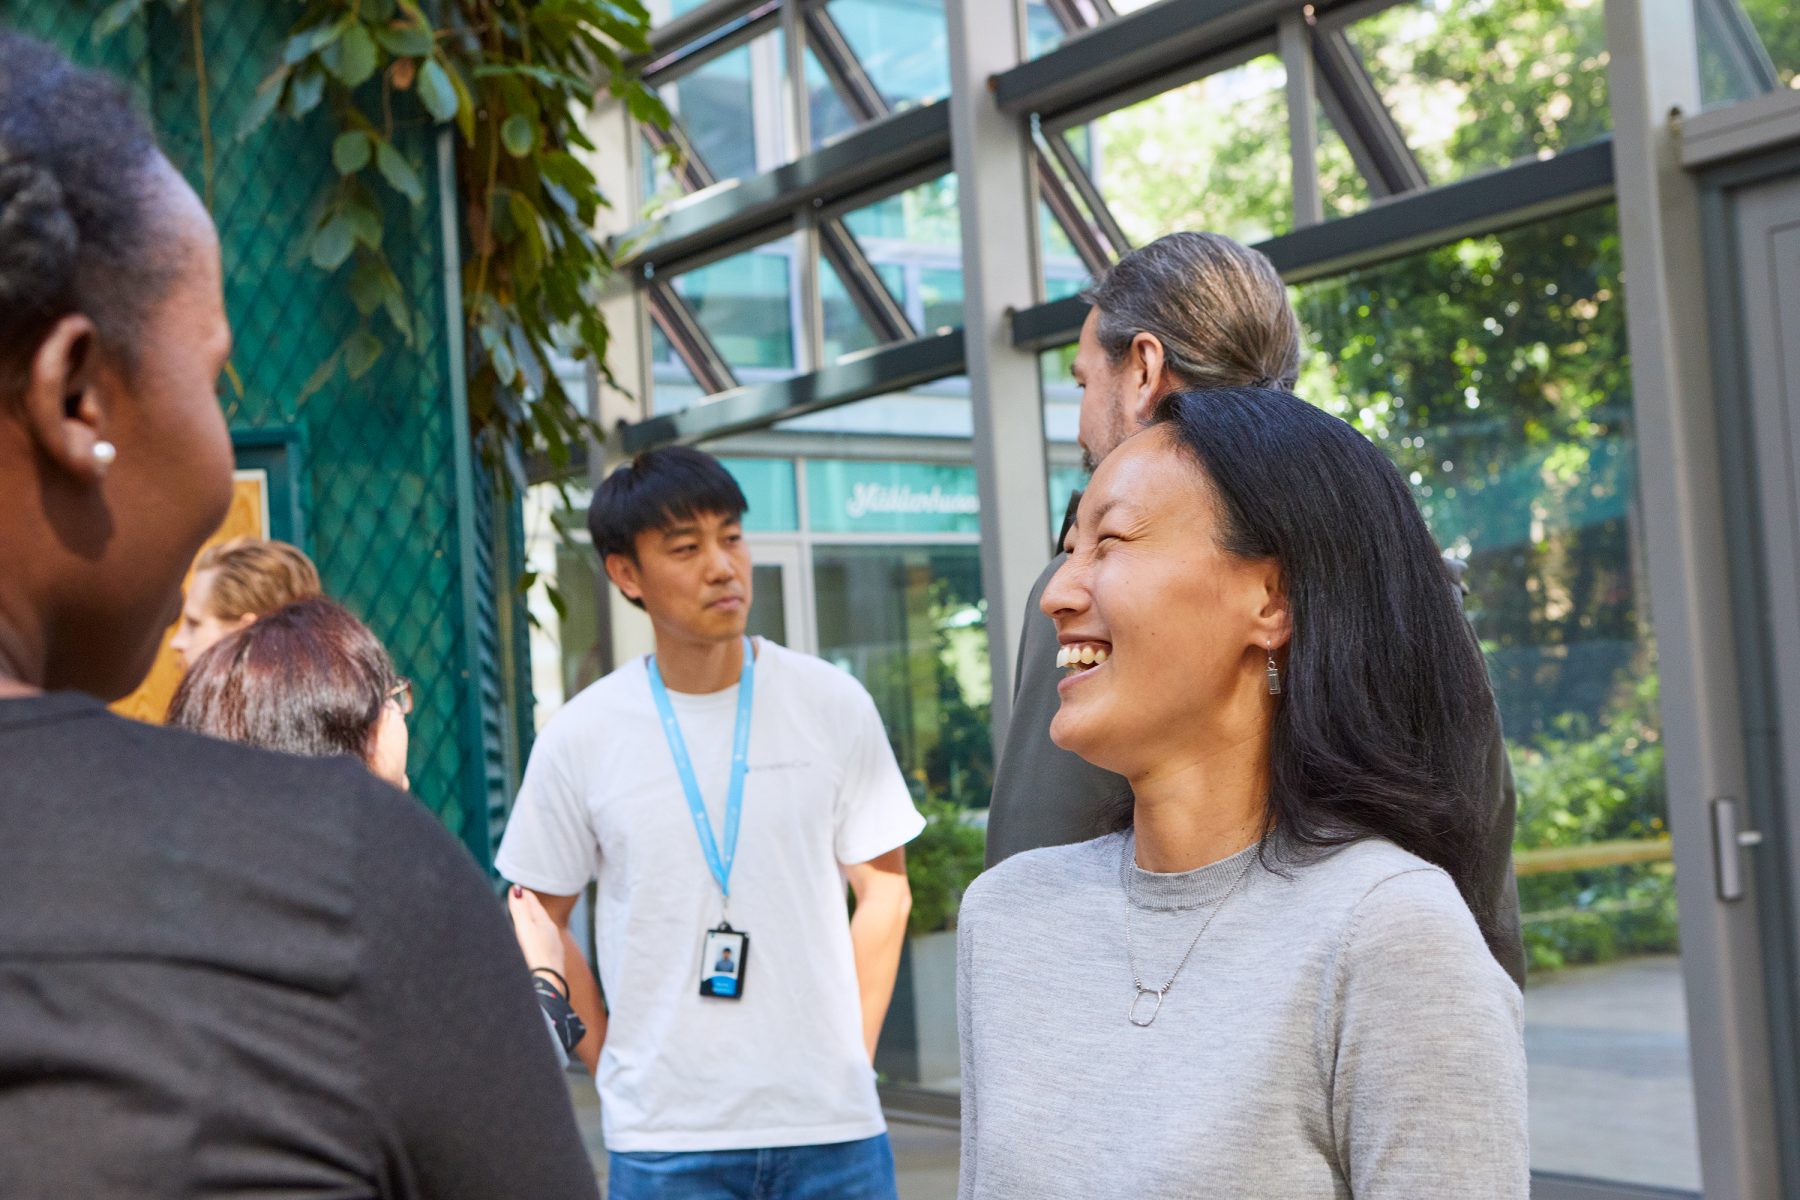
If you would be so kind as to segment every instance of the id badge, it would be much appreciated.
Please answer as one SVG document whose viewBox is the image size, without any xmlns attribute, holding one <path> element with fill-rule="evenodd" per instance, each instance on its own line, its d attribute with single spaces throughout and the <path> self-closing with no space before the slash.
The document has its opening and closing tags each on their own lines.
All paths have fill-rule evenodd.
<svg viewBox="0 0 1800 1200">
<path fill-rule="evenodd" d="M 718 927 L 708 930 L 704 937 L 699 991 L 702 996 L 733 1000 L 741 999 L 744 988 L 749 938 L 747 933 L 735 929 L 727 922 L 722 922 Z"/>
</svg>

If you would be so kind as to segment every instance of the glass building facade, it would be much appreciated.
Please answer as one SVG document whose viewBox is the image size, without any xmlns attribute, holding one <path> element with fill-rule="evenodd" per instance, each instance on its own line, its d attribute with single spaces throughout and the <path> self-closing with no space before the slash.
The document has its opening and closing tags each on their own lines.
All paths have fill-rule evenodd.
<svg viewBox="0 0 1800 1200">
<path fill-rule="evenodd" d="M 1286 276 L 1307 340 L 1297 393 L 1356 425 L 1400 466 L 1443 548 L 1468 562 L 1468 612 L 1486 655 L 1518 782 L 1515 852 L 1530 973 L 1525 1002 L 1536 1195 L 1771 1195 L 1800 1193 L 1796 1114 L 1794 893 L 1784 733 L 1800 703 L 1777 646 L 1795 597 L 1784 592 L 1782 439 L 1800 379 L 1779 374 L 1767 401 L 1758 353 L 1800 352 L 1800 325 L 1773 301 L 1791 259 L 1777 186 L 1800 175 L 1800 10 L 1782 0 L 1376 0 L 1296 5 L 1055 0 L 958 6 L 957 0 L 665 0 L 649 75 L 671 108 L 670 129 L 639 128 L 605 107 L 594 118 L 629 155 L 603 165 L 613 194 L 641 198 L 612 232 L 633 288 L 615 307 L 614 381 L 595 393 L 610 434 L 579 477 L 541 483 L 527 513 L 537 573 L 536 688 L 541 713 L 645 645 L 641 619 L 608 597 L 579 518 L 590 482 L 637 448 L 682 439 L 720 454 L 750 497 L 757 632 L 845 667 L 869 688 L 931 825 L 919 850 L 914 931 L 878 1064 L 895 1107 L 955 1102 L 954 901 L 974 873 L 1023 600 L 1017 563 L 1042 562 L 1081 479 L 1071 362 L 1086 282 L 1131 248 L 1175 229 L 1212 229 L 1262 247 Z M 965 243 L 992 212 L 1018 215 L 1015 246 Z M 995 29 L 1012 43 L 1004 70 L 973 76 Z M 1003 137 L 959 120 L 965 104 L 1011 117 Z M 1745 243 L 1753 191 L 1775 240 Z M 1775 293 L 1744 292 L 1760 263 Z M 1681 265 L 1704 244 L 1704 273 Z"/>
</svg>

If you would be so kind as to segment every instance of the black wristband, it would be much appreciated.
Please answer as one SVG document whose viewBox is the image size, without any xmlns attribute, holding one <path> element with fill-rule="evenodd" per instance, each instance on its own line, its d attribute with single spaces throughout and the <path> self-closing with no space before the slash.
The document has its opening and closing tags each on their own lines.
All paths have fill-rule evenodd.
<svg viewBox="0 0 1800 1200">
<path fill-rule="evenodd" d="M 560 972 L 548 967 L 538 967 L 530 969 L 532 975 L 544 974 L 553 978 L 561 987 L 561 993 L 564 998 L 569 998 L 572 994 L 567 980 Z"/>
</svg>

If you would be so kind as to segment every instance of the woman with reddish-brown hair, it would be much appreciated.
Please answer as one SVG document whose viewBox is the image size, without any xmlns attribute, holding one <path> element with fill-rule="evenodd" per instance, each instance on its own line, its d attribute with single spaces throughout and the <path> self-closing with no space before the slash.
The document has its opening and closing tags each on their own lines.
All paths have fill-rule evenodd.
<svg viewBox="0 0 1800 1200">
<path fill-rule="evenodd" d="M 231 634 L 200 655 L 173 697 L 168 715 L 169 725 L 276 751 L 318 757 L 342 754 L 362 759 L 378 777 L 405 788 L 408 736 L 405 718 L 411 709 L 411 684 L 396 673 L 386 650 L 368 627 L 333 600 L 317 597 L 292 603 Z"/>
<path fill-rule="evenodd" d="M 411 684 L 396 673 L 386 649 L 370 629 L 338 603 L 317 597 L 292 603 L 224 637 L 200 655 L 173 698 L 167 720 L 171 726 L 280 752 L 316 757 L 347 755 L 363 761 L 378 777 L 405 788 L 408 735 L 405 718 L 412 708 Z M 535 896 L 515 887 L 507 899 L 516 937 L 529 966 L 540 1005 L 564 1057 L 586 1033 L 569 1004 L 563 943 Z"/>
</svg>

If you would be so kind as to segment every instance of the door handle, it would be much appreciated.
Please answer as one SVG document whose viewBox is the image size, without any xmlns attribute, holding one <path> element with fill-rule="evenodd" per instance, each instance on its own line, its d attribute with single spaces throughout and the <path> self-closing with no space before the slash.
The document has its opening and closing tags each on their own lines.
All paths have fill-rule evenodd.
<svg viewBox="0 0 1800 1200">
<path fill-rule="evenodd" d="M 1761 845 L 1764 836 L 1759 830 L 1740 828 L 1740 802 L 1734 797 L 1716 797 L 1710 801 L 1713 832 L 1716 890 L 1720 901 L 1735 902 L 1744 897 L 1744 872 L 1742 851 Z"/>
</svg>

